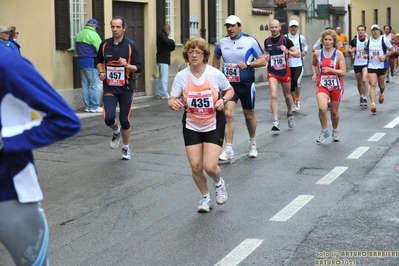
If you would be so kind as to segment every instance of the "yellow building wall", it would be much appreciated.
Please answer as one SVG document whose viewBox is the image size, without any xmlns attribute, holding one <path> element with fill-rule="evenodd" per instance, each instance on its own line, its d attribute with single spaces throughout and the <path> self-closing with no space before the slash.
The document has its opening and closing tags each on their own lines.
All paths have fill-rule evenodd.
<svg viewBox="0 0 399 266">
<path fill-rule="evenodd" d="M 73 63 L 74 51 L 59 51 L 55 49 L 55 29 L 54 0 L 0 0 L 0 21 L 0 25 L 8 26 L 14 25 L 20 33 L 18 40 L 21 46 L 22 55 L 32 62 L 50 84 L 58 90 L 73 90 Z M 145 31 L 145 54 L 141 55 L 146 64 L 145 86 L 147 95 L 152 95 L 153 83 L 159 76 L 156 60 L 156 38 L 158 31 L 156 27 L 156 0 L 123 0 L 129 2 L 145 3 L 144 15 Z M 261 30 L 261 24 L 264 28 L 274 16 L 252 15 L 252 6 L 249 0 L 245 0 L 246 4 L 236 1 L 236 14 L 242 21 L 242 31 L 255 37 L 263 47 L 263 42 L 271 33 L 267 30 Z M 171 61 L 170 75 L 173 76 L 187 65 L 182 56 L 182 43 L 180 43 L 180 0 L 175 0 L 175 21 L 174 30 L 176 45 L 176 50 L 172 52 Z M 112 7 L 113 0 L 104 0 L 105 39 L 112 36 L 109 24 L 113 16 Z M 199 25 L 197 36 L 201 36 L 200 27 L 208 28 L 207 21 L 209 20 L 205 12 L 205 21 L 201 22 L 201 1 L 190 1 L 190 13 L 198 15 L 199 23 L 206 23 L 206 25 Z M 85 8 L 85 21 L 92 17 L 91 10 L 91 1 L 87 0 Z M 227 0 L 223 0 L 223 23 L 228 15 Z M 224 26 L 221 34 L 227 34 Z M 214 44 L 211 44 L 211 52 L 214 48 Z M 204 10 L 207 11 L 207 5 Z"/>
<path fill-rule="evenodd" d="M 9 27 L 15 25 L 19 33 L 18 42 L 21 46 L 21 51 L 22 55 L 32 62 L 49 83 L 53 84 L 54 76 L 54 66 L 53 64 L 56 60 L 54 49 L 55 43 L 55 38 L 54 29 L 55 25 L 54 20 L 54 1 L 48 0 L 31 0 L 33 1 L 15 0 L 11 1 L 5 0 L 0 0 L 0 6 L 3 6 L 0 10 L 0 25 Z"/>
<path fill-rule="evenodd" d="M 353 36 L 356 34 L 358 25 L 362 24 L 362 11 L 365 11 L 365 25 L 367 28 L 366 32 L 370 35 L 371 30 L 370 28 L 372 24 L 376 23 L 374 16 L 374 9 L 378 10 L 378 19 L 377 23 L 381 28 L 385 25 L 389 24 L 388 19 L 387 12 L 387 8 L 391 8 L 391 25 L 395 32 L 399 32 L 399 16 L 396 15 L 399 13 L 399 2 L 392 0 L 382 0 L 378 1 L 372 0 L 352 0 L 352 28 Z"/>
</svg>

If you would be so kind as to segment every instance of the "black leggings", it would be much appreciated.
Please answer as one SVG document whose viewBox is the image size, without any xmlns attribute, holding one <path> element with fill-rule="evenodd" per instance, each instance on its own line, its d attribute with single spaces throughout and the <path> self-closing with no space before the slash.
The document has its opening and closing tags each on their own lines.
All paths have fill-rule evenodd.
<svg viewBox="0 0 399 266">
<path fill-rule="evenodd" d="M 109 126 L 113 125 L 115 123 L 116 113 L 116 109 L 118 102 L 120 107 L 119 115 L 119 119 L 122 129 L 126 130 L 130 128 L 130 114 L 133 101 L 133 90 L 128 90 L 121 94 L 117 94 L 105 93 L 103 97 L 103 106 L 105 111 L 104 113 L 105 115 L 104 120 L 106 125 Z"/>
</svg>

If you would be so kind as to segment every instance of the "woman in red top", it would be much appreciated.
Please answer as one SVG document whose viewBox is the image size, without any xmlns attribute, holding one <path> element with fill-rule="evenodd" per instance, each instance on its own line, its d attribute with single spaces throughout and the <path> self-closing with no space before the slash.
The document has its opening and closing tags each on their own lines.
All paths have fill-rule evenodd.
<svg viewBox="0 0 399 266">
<path fill-rule="evenodd" d="M 329 135 L 327 127 L 327 109 L 328 101 L 330 98 L 330 111 L 333 130 L 332 131 L 332 135 L 333 141 L 339 141 L 338 126 L 340 115 L 338 110 L 344 89 L 343 77 L 346 73 L 346 65 L 344 56 L 342 52 L 338 50 L 338 37 L 335 31 L 331 30 L 325 30 L 321 36 L 321 41 L 323 45 L 323 49 L 314 51 L 312 69 L 313 72 L 312 81 L 316 83 L 316 98 L 318 103 L 319 117 L 322 130 L 319 136 L 316 140 L 318 144 L 323 142 Z"/>
</svg>

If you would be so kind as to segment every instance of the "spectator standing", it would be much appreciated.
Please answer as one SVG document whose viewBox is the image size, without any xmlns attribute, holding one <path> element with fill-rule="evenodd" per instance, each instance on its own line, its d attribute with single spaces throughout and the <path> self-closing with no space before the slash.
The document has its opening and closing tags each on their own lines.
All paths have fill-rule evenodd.
<svg viewBox="0 0 399 266">
<path fill-rule="evenodd" d="M 233 143 L 234 129 L 234 116 L 238 100 L 240 100 L 245 119 L 249 137 L 249 149 L 248 156 L 255 159 L 258 155 L 255 136 L 256 136 L 257 120 L 255 114 L 255 100 L 256 96 L 255 81 L 255 68 L 264 67 L 266 63 L 263 51 L 258 41 L 253 37 L 242 32 L 241 27 L 241 21 L 239 17 L 232 15 L 225 20 L 225 27 L 228 35 L 219 40 L 214 51 L 212 66 L 220 69 L 222 57 L 223 63 L 222 70 L 228 80 L 234 89 L 234 97 L 226 103 L 224 109 L 227 122 L 225 132 L 226 145 L 224 150 L 220 155 L 219 159 L 224 161 L 229 160 L 234 158 L 234 151 L 232 147 Z"/>
<path fill-rule="evenodd" d="M 159 78 L 157 95 L 157 99 L 167 100 L 169 97 L 168 89 L 169 69 L 171 55 L 171 51 L 175 51 L 175 42 L 167 36 L 170 36 L 171 30 L 170 25 L 164 25 L 162 31 L 158 34 L 157 39 L 157 52 L 156 57 L 157 63 L 159 67 Z"/>
<path fill-rule="evenodd" d="M 16 31 L 16 27 L 14 26 L 10 26 L 9 29 L 11 30 L 10 35 L 10 41 L 14 43 L 18 49 L 19 53 L 20 51 L 20 44 L 18 42 L 19 33 L 20 32 Z"/>
<path fill-rule="evenodd" d="M 19 54 L 20 54 L 19 46 L 17 46 L 15 42 L 10 38 L 11 34 L 13 31 L 4 26 L 0 26 L 0 44 L 1 44 L 7 47 L 13 51 Z"/>
<path fill-rule="evenodd" d="M 114 16 L 110 23 L 113 37 L 107 39 L 102 42 L 97 57 L 97 68 L 99 72 L 100 80 L 103 81 L 103 98 L 104 118 L 105 124 L 113 130 L 113 134 L 110 143 L 110 148 L 114 149 L 118 147 L 120 143 L 120 138 L 121 134 L 123 143 L 121 160 L 131 160 L 131 154 L 129 145 L 131 132 L 130 115 L 133 102 L 133 92 L 135 88 L 135 78 L 133 74 L 141 72 L 142 68 L 142 63 L 136 43 L 124 36 L 128 25 L 124 17 Z M 119 116 L 119 125 L 116 119 L 116 109 L 118 102 L 120 107 Z"/>
<path fill-rule="evenodd" d="M 16 31 L 16 27 L 14 26 L 10 26 L 9 29 L 11 30 L 10 35 L 10 39 L 14 41 L 16 43 L 18 42 L 19 32 Z"/>
<path fill-rule="evenodd" d="M 49 238 L 49 229 L 44 212 L 40 205 L 43 195 L 38 179 L 38 175 L 33 156 L 33 150 L 77 134 L 80 128 L 80 121 L 73 111 L 54 88 L 52 88 L 30 63 L 5 46 L 0 45 L 0 109 L 5 111 L 0 113 L 0 241 L 7 249 L 16 265 L 48 266 L 47 254 Z"/>
<path fill-rule="evenodd" d="M 86 25 L 76 36 L 75 42 L 76 42 L 75 48 L 78 56 L 78 66 L 80 70 L 82 89 L 82 95 L 85 108 L 85 112 L 103 112 L 102 108 L 100 107 L 101 97 L 101 89 L 98 71 L 96 67 L 96 59 L 98 50 L 101 43 L 101 39 L 99 35 L 96 31 L 99 27 L 97 20 L 93 18 L 87 21 Z"/>
</svg>

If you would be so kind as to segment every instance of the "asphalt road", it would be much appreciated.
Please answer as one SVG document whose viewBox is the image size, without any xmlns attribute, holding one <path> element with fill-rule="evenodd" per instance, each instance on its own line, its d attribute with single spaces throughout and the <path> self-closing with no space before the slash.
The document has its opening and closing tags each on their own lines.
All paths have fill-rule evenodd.
<svg viewBox="0 0 399 266">
<path fill-rule="evenodd" d="M 377 105 L 378 112 L 374 115 L 367 109 L 360 107 L 354 74 L 349 72 L 345 79 L 345 94 L 340 108 L 341 118 L 339 129 L 341 141 L 335 144 L 330 138 L 320 145 L 315 142 L 320 130 L 314 93 L 315 87 L 308 76 L 303 79 L 301 110 L 295 114 L 295 129 L 288 129 L 285 116 L 286 110 L 281 90 L 279 96 L 280 133 L 271 132 L 272 119 L 269 103 L 269 91 L 266 83 L 257 85 L 256 115 L 258 119 L 257 140 L 259 157 L 253 160 L 247 157 L 248 137 L 242 112 L 238 107 L 236 116 L 234 146 L 236 157 L 234 161 L 220 163 L 230 199 L 224 206 L 215 205 L 211 213 L 201 214 L 196 212 L 200 195 L 191 177 L 190 170 L 185 154 L 181 130 L 181 112 L 168 110 L 165 101 L 146 98 L 137 99 L 132 114 L 131 161 L 120 161 L 120 149 L 111 150 L 108 145 L 111 133 L 98 114 L 81 114 L 82 129 L 79 135 L 65 141 L 37 150 L 35 157 L 45 197 L 43 204 L 50 227 L 49 259 L 53 266 L 98 265 L 217 265 L 221 266 L 236 265 L 399 265 L 398 251 L 399 202 L 397 198 L 399 187 L 399 134 L 398 127 L 399 77 L 392 77 L 385 93 L 385 103 Z M 0 265 L 12 265 L 7 251 L 0 245 Z"/>
</svg>

